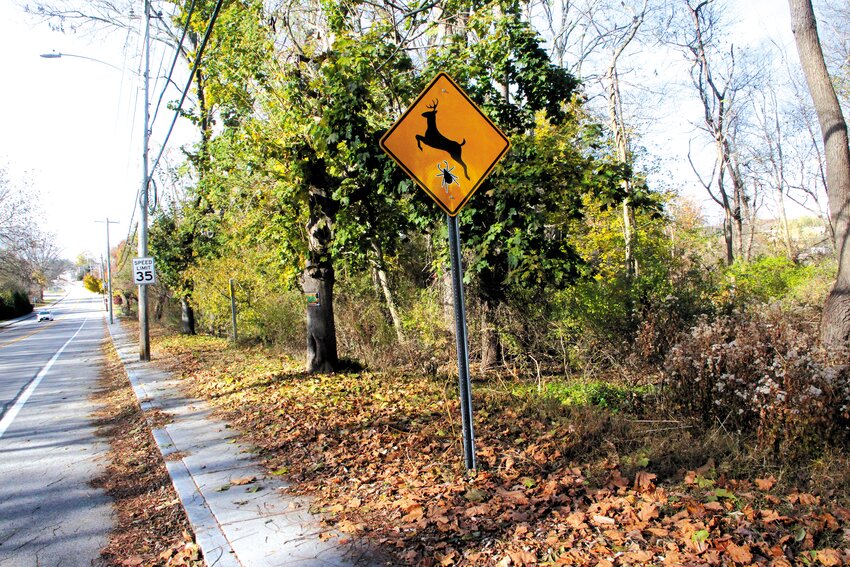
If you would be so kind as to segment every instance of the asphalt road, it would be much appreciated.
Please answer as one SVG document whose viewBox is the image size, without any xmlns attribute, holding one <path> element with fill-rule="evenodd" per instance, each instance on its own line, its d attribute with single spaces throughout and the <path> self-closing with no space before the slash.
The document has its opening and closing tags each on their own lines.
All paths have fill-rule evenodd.
<svg viewBox="0 0 850 567">
<path fill-rule="evenodd" d="M 90 482 L 104 468 L 106 444 L 95 435 L 91 414 L 95 408 L 89 399 L 96 387 L 102 362 L 101 345 L 106 332 L 103 308 L 100 297 L 74 285 L 67 296 L 53 308 L 55 321 L 37 323 L 34 316 L 0 329 L 0 567 L 90 566 L 99 564 L 99 551 L 106 543 L 112 524 L 110 500 L 104 493 L 91 487 Z"/>
</svg>

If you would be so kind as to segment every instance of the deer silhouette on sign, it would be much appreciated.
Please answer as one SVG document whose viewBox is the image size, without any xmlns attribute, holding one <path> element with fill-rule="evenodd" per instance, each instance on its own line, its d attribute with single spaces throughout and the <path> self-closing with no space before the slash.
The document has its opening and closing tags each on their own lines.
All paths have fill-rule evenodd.
<svg viewBox="0 0 850 567">
<path fill-rule="evenodd" d="M 426 118 L 427 126 L 424 135 L 416 135 L 417 144 L 421 152 L 423 143 L 435 149 L 447 152 L 453 160 L 462 166 L 466 179 L 469 180 L 466 164 L 462 161 L 462 147 L 466 142 L 465 138 L 459 143 L 445 137 L 438 129 L 436 123 L 436 117 L 438 102 L 436 98 L 431 105 L 425 105 L 429 110 L 421 114 Z"/>
</svg>

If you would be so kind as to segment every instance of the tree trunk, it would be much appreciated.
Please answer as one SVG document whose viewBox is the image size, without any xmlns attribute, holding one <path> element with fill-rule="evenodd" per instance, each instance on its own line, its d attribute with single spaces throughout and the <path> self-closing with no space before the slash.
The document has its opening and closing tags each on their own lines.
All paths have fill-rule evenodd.
<svg viewBox="0 0 850 567">
<path fill-rule="evenodd" d="M 323 166 L 318 166 L 312 176 L 322 179 L 323 183 L 312 183 L 309 188 L 309 198 L 310 220 L 306 228 L 309 240 L 309 257 L 304 273 L 303 288 L 306 293 L 318 293 L 318 303 L 307 303 L 307 361 L 306 370 L 310 373 L 329 373 L 335 371 L 339 366 L 333 306 L 333 292 L 335 277 L 331 249 L 333 238 L 333 224 L 334 206 L 326 187 Z"/>
<path fill-rule="evenodd" d="M 501 282 L 502 278 L 491 269 L 485 269 L 480 273 L 479 296 L 481 303 L 480 335 L 481 341 L 481 357 L 480 362 L 482 370 L 487 370 L 495 366 L 501 357 L 501 346 L 499 341 L 497 316 L 498 308 L 502 301 L 503 295 Z"/>
<path fill-rule="evenodd" d="M 824 59 L 811 0 L 789 0 L 793 31 L 803 70 L 819 121 L 824 143 L 827 174 L 827 187 L 838 265 L 836 280 L 824 304 L 821 326 L 821 340 L 826 345 L 839 345 L 850 339 L 850 151 L 848 147 L 847 125 L 829 75 Z"/>
<path fill-rule="evenodd" d="M 777 185 L 777 202 L 780 221 L 780 225 L 788 259 L 794 262 L 795 255 L 784 201 L 784 192 L 781 183 Z"/>
<path fill-rule="evenodd" d="M 154 319 L 158 322 L 160 322 L 162 318 L 164 308 L 164 304 L 167 299 L 163 295 L 159 295 L 155 303 L 154 308 Z"/>
<path fill-rule="evenodd" d="M 606 75 L 608 95 L 608 108 L 610 128 L 614 133 L 614 139 L 618 163 L 629 164 L 630 156 L 629 143 L 622 108 L 622 101 L 617 67 L 619 58 L 634 38 L 643 21 L 647 8 L 647 1 L 645 0 L 641 11 L 635 15 L 628 31 L 612 55 Z M 623 180 L 623 186 L 626 196 L 622 204 L 625 263 L 629 279 L 638 275 L 639 268 L 635 253 L 637 235 L 636 224 L 634 220 L 634 211 L 631 205 L 631 185 L 629 180 Z"/>
<path fill-rule="evenodd" d="M 333 304 L 334 271 L 330 261 L 323 265 L 311 264 L 306 268 L 304 277 L 305 289 L 318 294 L 318 303 L 307 304 L 307 365 L 306 369 L 308 373 L 330 373 L 338 369 L 338 361 Z"/>
<path fill-rule="evenodd" d="M 723 234 L 725 245 L 725 260 L 726 266 L 731 266 L 734 262 L 734 249 L 733 226 L 733 218 L 731 209 L 725 207 L 724 211 Z"/>
<path fill-rule="evenodd" d="M 372 260 L 373 268 L 377 277 L 377 282 L 381 290 L 382 294 L 399 342 L 404 342 L 403 326 L 397 308 L 394 296 L 390 287 L 386 270 L 382 247 L 378 241 L 371 240 L 370 245 L 373 258 Z"/>
<path fill-rule="evenodd" d="M 480 361 L 481 370 L 487 370 L 494 367 L 500 358 L 500 345 L 497 331 L 495 323 L 495 316 L 498 304 L 492 304 L 487 299 L 483 299 L 481 307 L 481 363 Z"/>
<path fill-rule="evenodd" d="M 188 297 L 182 297 L 180 301 L 181 303 L 181 333 L 187 335 L 195 335 L 196 331 L 194 311 L 188 300 Z"/>
</svg>

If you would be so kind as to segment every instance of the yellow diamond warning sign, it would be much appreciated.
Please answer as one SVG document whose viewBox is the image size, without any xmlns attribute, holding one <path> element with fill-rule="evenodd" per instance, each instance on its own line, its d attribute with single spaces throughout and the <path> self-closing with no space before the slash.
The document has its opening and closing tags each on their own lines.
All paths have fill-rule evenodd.
<svg viewBox="0 0 850 567">
<path fill-rule="evenodd" d="M 511 146 L 509 140 L 483 113 L 457 84 L 446 73 L 440 73 L 423 91 L 412 105 L 383 137 L 379 145 L 451 216 L 455 217 Z"/>
</svg>

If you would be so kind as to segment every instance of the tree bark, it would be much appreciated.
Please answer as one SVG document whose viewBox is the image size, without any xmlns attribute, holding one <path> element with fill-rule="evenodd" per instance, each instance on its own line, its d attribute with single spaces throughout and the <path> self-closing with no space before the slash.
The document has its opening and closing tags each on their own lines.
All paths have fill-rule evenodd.
<svg viewBox="0 0 850 567">
<path fill-rule="evenodd" d="M 187 335 L 195 335 L 196 331 L 194 311 L 187 297 L 182 297 L 180 301 L 181 303 L 181 333 Z"/>
<path fill-rule="evenodd" d="M 331 247 L 333 240 L 333 220 L 335 209 L 326 184 L 323 165 L 319 165 L 311 175 L 315 181 L 309 185 L 309 198 L 310 220 L 306 227 L 309 240 L 309 257 L 304 273 L 303 285 L 304 291 L 318 294 L 318 303 L 307 304 L 307 361 L 306 370 L 310 373 L 333 373 L 339 366 L 333 306 L 333 294 L 335 278 Z"/>
<path fill-rule="evenodd" d="M 835 282 L 825 301 L 820 329 L 822 342 L 827 345 L 838 345 L 847 342 L 850 337 L 850 151 L 848 147 L 847 125 L 829 75 L 821 47 L 811 0 L 789 0 L 793 32 L 803 69 L 823 136 L 827 174 L 827 189 L 836 251 L 838 259 L 838 269 Z"/>
<path fill-rule="evenodd" d="M 495 313 L 498 305 L 493 305 L 485 299 L 482 303 L 481 308 L 481 363 L 480 361 L 481 370 L 487 370 L 494 367 L 500 358 L 500 345 L 495 323 Z"/>
<path fill-rule="evenodd" d="M 777 187 L 777 202 L 780 221 L 780 227 L 788 259 L 794 262 L 795 254 L 791 237 L 784 199 L 784 193 L 782 185 L 780 183 Z"/>
<path fill-rule="evenodd" d="M 481 342 L 481 354 L 480 365 L 482 370 L 486 370 L 495 366 L 501 357 L 501 347 L 498 334 L 497 312 L 502 299 L 502 291 L 499 277 L 490 269 L 486 269 L 481 272 L 479 296 L 481 300 L 480 334 Z"/>
</svg>

